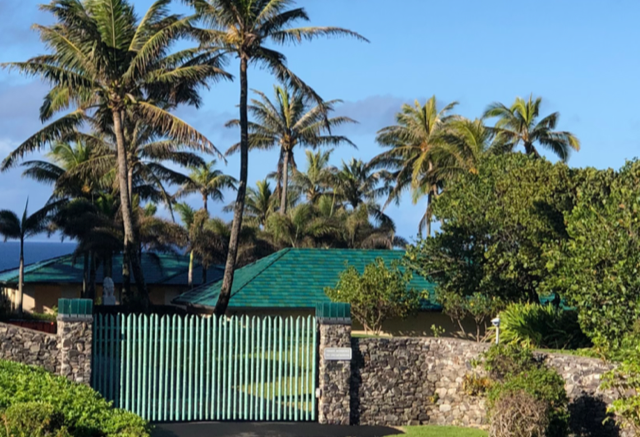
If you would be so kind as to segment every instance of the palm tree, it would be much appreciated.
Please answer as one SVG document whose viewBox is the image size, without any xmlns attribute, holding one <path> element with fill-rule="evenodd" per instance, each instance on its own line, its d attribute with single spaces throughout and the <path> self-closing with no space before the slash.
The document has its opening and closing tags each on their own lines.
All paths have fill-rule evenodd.
<svg viewBox="0 0 640 437">
<path fill-rule="evenodd" d="M 381 129 L 377 135 L 377 143 L 390 149 L 376 156 L 370 164 L 372 168 L 380 168 L 391 171 L 386 176 L 393 185 L 390 191 L 386 206 L 393 201 L 398 202 L 403 191 L 410 188 L 412 193 L 412 199 L 415 204 L 425 195 L 427 196 L 427 208 L 419 227 L 420 232 L 425 227 L 429 236 L 431 232 L 432 210 L 432 200 L 442 186 L 442 180 L 438 176 L 436 169 L 438 163 L 434 161 L 434 154 L 449 143 L 450 122 L 460 117 L 449 115 L 458 102 L 450 103 L 441 109 L 437 108 L 436 97 L 432 96 L 423 106 L 417 100 L 413 106 L 405 104 L 396 116 L 397 124 Z"/>
<path fill-rule="evenodd" d="M 255 188 L 248 188 L 244 209 L 249 223 L 254 224 L 259 227 L 264 227 L 268 218 L 274 211 L 276 207 L 277 198 L 272 189 L 270 184 L 267 179 L 257 181 Z M 222 210 L 228 212 L 235 209 L 235 203 L 231 203 Z"/>
<path fill-rule="evenodd" d="M 0 210 L 0 235 L 4 236 L 5 242 L 9 239 L 14 239 L 19 240 L 20 246 L 19 274 L 18 293 L 18 311 L 21 315 L 23 311 L 24 264 L 24 240 L 46 230 L 53 211 L 60 206 L 60 202 L 51 203 L 32 214 L 28 216 L 28 199 L 21 219 L 13 211 L 7 210 Z"/>
<path fill-rule="evenodd" d="M 251 103 L 248 108 L 256 121 L 249 124 L 250 140 L 250 150 L 255 149 L 268 150 L 279 146 L 280 156 L 276 177 L 280 196 L 280 214 L 286 214 L 288 203 L 289 172 L 297 170 L 294 152 L 295 146 L 303 146 L 313 148 L 325 146 L 336 146 L 345 143 L 355 146 L 347 137 L 331 134 L 331 128 L 347 123 L 356 123 L 352 119 L 343 116 L 331 118 L 327 118 L 327 114 L 332 111 L 335 104 L 343 101 L 333 100 L 311 107 L 303 92 L 286 86 L 274 86 L 275 104 L 263 92 L 253 91 L 259 96 L 260 100 L 252 99 Z M 241 145 L 237 144 L 228 149 L 227 154 L 236 152 Z M 234 127 L 239 124 L 239 120 L 233 120 L 227 124 Z"/>
<path fill-rule="evenodd" d="M 137 251 L 137 240 L 129 191 L 129 174 L 125 133 L 129 118 L 134 117 L 142 121 L 160 134 L 187 147 L 209 152 L 217 152 L 214 146 L 199 132 L 171 113 L 168 109 L 180 104 L 200 105 L 201 101 L 196 90 L 212 79 L 230 78 L 228 74 L 220 70 L 220 54 L 211 50 L 187 48 L 176 52 L 170 52 L 171 44 L 177 39 L 193 32 L 192 22 L 195 18 L 169 14 L 167 7 L 169 0 L 156 0 L 140 21 L 137 17 L 132 6 L 127 0 L 97 0 L 84 2 L 76 0 L 54 0 L 41 8 L 55 16 L 56 23 L 50 26 L 35 26 L 52 53 L 21 62 L 3 64 L 4 67 L 17 69 L 25 74 L 39 76 L 51 84 L 52 88 L 46 97 L 40 111 L 41 119 L 46 122 L 59 112 L 71 107 L 76 108 L 46 126 L 23 143 L 3 161 L 2 170 L 8 169 L 27 153 L 34 151 L 75 131 L 87 120 L 100 132 L 112 132 L 115 138 L 117 159 L 117 177 L 121 199 L 120 203 L 124 229 L 124 250 L 123 275 L 128 279 L 130 262 L 143 305 L 148 302 L 147 290 Z"/>
<path fill-rule="evenodd" d="M 335 167 L 329 165 L 330 157 L 333 149 L 325 151 L 319 151 L 315 153 L 309 150 L 304 151 L 306 152 L 307 170 L 303 172 L 298 171 L 293 174 L 293 182 L 294 190 L 305 196 L 308 202 L 315 204 L 325 194 L 330 195 L 334 194 L 329 191 L 334 184 L 337 171 Z"/>
<path fill-rule="evenodd" d="M 248 108 L 248 65 L 253 64 L 259 65 L 276 75 L 279 81 L 300 90 L 319 104 L 323 101 L 314 90 L 292 72 L 286 65 L 286 57 L 273 48 L 279 45 L 300 43 L 304 39 L 310 40 L 322 36 L 342 35 L 351 36 L 366 41 L 366 39 L 354 32 L 339 27 L 313 27 L 291 28 L 292 24 L 299 21 L 308 21 L 309 17 L 303 8 L 288 9 L 292 0 L 186 0 L 195 7 L 197 12 L 211 28 L 201 31 L 201 39 L 210 46 L 216 55 L 219 49 L 240 59 L 240 98 L 239 107 L 240 141 L 240 174 L 227 259 L 220 295 L 215 308 L 215 315 L 225 314 L 229 301 L 234 275 L 247 186 L 249 141 Z"/>
<path fill-rule="evenodd" d="M 509 107 L 499 103 L 490 104 L 484 114 L 484 118 L 499 117 L 494 129 L 497 134 L 511 150 L 522 144 L 527 155 L 540 156 L 535 144 L 539 144 L 550 150 L 564 162 L 568 160 L 571 150 L 580 151 L 580 142 L 572 133 L 564 131 L 555 131 L 560 115 L 557 111 L 538 121 L 540 105 L 543 99 L 538 97 L 534 100 L 531 94 L 528 100 L 517 97 L 514 103 Z"/>
<path fill-rule="evenodd" d="M 337 199 L 349 205 L 355 210 L 361 205 L 377 199 L 381 196 L 387 194 L 389 190 L 387 185 L 380 186 L 381 182 L 385 182 L 379 172 L 373 172 L 369 165 L 358 159 L 352 158 L 347 164 L 343 161 L 342 166 L 336 174 L 334 180 L 334 185 Z"/>
<path fill-rule="evenodd" d="M 217 163 L 214 159 L 210 163 L 197 166 L 191 167 L 192 171 L 176 195 L 178 197 L 197 192 L 201 194 L 205 210 L 208 211 L 208 198 L 218 201 L 224 201 L 223 189 L 236 189 L 237 180 L 231 176 L 225 175 L 222 171 L 215 168 Z"/>
<path fill-rule="evenodd" d="M 268 218 L 265 228 L 265 232 L 272 237 L 271 238 L 275 246 L 284 247 L 317 247 L 319 240 L 324 236 L 335 234 L 336 230 L 332 222 L 326 219 L 317 212 L 313 205 L 307 204 L 301 204 L 289 210 L 286 215 L 278 214 L 274 214 Z"/>
<path fill-rule="evenodd" d="M 191 229 L 195 220 L 195 216 L 196 212 L 190 205 L 185 202 L 174 204 L 174 208 L 180 217 L 182 223 L 189 237 Z M 192 288 L 193 280 L 194 255 L 195 256 L 194 250 L 189 250 L 190 257 L 188 273 L 188 286 Z M 191 243 L 189 240 L 189 246 Z"/>
</svg>

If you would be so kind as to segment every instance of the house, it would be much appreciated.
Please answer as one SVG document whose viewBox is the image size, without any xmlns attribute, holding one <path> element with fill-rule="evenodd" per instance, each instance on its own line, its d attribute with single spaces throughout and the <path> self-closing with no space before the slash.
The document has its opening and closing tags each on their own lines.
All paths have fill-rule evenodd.
<svg viewBox="0 0 640 437">
<path fill-rule="evenodd" d="M 306 315 L 313 314 L 317 303 L 330 302 L 324 291 L 325 287 L 336 287 L 341 272 L 348 266 L 353 266 L 361 272 L 377 258 L 382 258 L 388 266 L 402 258 L 405 251 L 385 250 L 308 249 L 288 248 L 261 259 L 236 271 L 228 310 L 230 314 L 243 315 Z M 428 291 L 430 298 L 425 300 L 419 313 L 404 320 L 389 320 L 383 327 L 383 332 L 395 335 L 414 336 L 432 335 L 431 325 L 443 327 L 448 334 L 458 331 L 458 326 L 441 312 L 441 308 L 434 300 L 434 285 L 422 277 L 414 275 L 409 285 L 414 289 Z M 192 312 L 210 313 L 216 305 L 222 283 L 221 280 L 202 285 L 176 297 L 172 303 L 183 306 Z M 354 330 L 361 330 L 354 321 Z"/>
<path fill-rule="evenodd" d="M 73 255 L 67 255 L 25 266 L 23 298 L 23 310 L 31 312 L 47 312 L 57 304 L 59 298 L 78 298 L 82 296 L 84 277 L 84 265 L 82 256 L 74 259 Z M 188 281 L 189 255 L 143 253 L 141 261 L 152 305 L 169 305 L 173 298 L 189 289 Z M 0 294 L 14 309 L 17 305 L 17 295 L 19 270 L 17 268 L 0 272 Z M 122 285 L 122 255 L 116 255 L 113 260 L 113 280 L 116 287 L 116 297 L 120 302 Z M 216 281 L 222 278 L 223 269 L 218 266 L 212 266 L 207 271 L 207 281 Z M 98 300 L 102 295 L 102 285 L 104 278 L 102 266 L 96 270 L 96 296 Z M 196 262 L 193 271 L 193 283 L 197 285 L 202 284 L 202 266 Z M 135 284 L 133 276 L 131 283 Z"/>
</svg>

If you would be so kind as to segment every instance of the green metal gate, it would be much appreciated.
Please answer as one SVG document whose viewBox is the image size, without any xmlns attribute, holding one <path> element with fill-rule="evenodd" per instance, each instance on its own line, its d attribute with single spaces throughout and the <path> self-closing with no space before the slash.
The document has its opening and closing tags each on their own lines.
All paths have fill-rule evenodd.
<svg viewBox="0 0 640 437">
<path fill-rule="evenodd" d="M 316 317 L 221 317 L 137 315 L 98 315 L 94 318 L 92 386 L 117 407 L 133 412 L 148 420 L 161 422 L 245 420 L 250 421 L 316 421 L 315 389 L 316 385 Z"/>
</svg>

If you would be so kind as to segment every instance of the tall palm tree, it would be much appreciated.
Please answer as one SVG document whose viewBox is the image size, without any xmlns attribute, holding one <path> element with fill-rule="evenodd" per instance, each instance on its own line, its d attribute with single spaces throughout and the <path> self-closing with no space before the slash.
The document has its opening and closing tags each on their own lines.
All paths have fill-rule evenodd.
<svg viewBox="0 0 640 437">
<path fill-rule="evenodd" d="M 126 0 L 53 0 L 41 8 L 54 16 L 56 23 L 50 26 L 35 25 L 51 53 L 21 62 L 3 64 L 4 67 L 17 69 L 27 75 L 40 76 L 53 87 L 46 97 L 40 111 L 41 119 L 46 122 L 59 112 L 71 107 L 75 109 L 47 125 L 24 142 L 3 161 L 2 169 L 6 170 L 27 153 L 40 148 L 78 129 L 92 115 L 96 115 L 95 128 L 103 133 L 112 132 L 115 138 L 117 159 L 117 174 L 124 231 L 124 251 L 123 276 L 129 278 L 129 261 L 133 271 L 141 303 L 148 304 L 148 295 L 137 251 L 137 239 L 128 187 L 129 177 L 125 131 L 129 118 L 136 117 L 168 139 L 181 142 L 183 146 L 209 152 L 217 152 L 214 146 L 199 132 L 167 110 L 180 104 L 200 105 L 201 101 L 197 90 L 211 80 L 231 77 L 220 68 L 220 54 L 212 50 L 187 48 L 173 53 L 170 49 L 174 41 L 193 32 L 194 17 L 182 17 L 168 12 L 169 0 L 156 0 L 139 21 L 132 5 Z"/>
<path fill-rule="evenodd" d="M 191 172 L 176 195 L 178 197 L 197 192 L 202 196 L 204 210 L 208 211 L 208 199 L 219 201 L 224 201 L 223 189 L 236 189 L 237 180 L 231 176 L 224 174 L 221 170 L 215 169 L 217 162 L 214 160 L 209 163 L 198 166 L 191 167 Z"/>
<path fill-rule="evenodd" d="M 178 214 L 186 232 L 189 238 L 191 236 L 191 231 L 195 218 L 196 210 L 189 205 L 185 202 L 181 202 L 174 205 L 174 209 Z M 188 286 L 192 288 L 193 282 L 193 276 L 194 260 L 195 252 L 191 247 L 189 251 L 190 257 L 188 272 Z M 191 246 L 190 238 L 187 245 Z"/>
<path fill-rule="evenodd" d="M 529 155 L 539 156 L 539 151 L 534 144 L 538 144 L 550 150 L 564 162 L 568 160 L 571 150 L 580 151 L 580 142 L 572 133 L 565 131 L 555 131 L 560 115 L 557 111 L 538 121 L 540 106 L 542 98 L 538 97 L 533 99 L 532 93 L 527 100 L 517 97 L 512 105 L 508 107 L 501 103 L 493 103 L 485 110 L 484 118 L 498 118 L 494 128 L 497 134 L 512 150 L 520 144 L 524 145 L 525 153 Z"/>
<path fill-rule="evenodd" d="M 51 203 L 30 215 L 28 213 L 28 199 L 25 208 L 21 218 L 15 213 L 9 210 L 0 210 L 0 235 L 4 236 L 5 242 L 9 239 L 14 239 L 19 240 L 20 247 L 19 270 L 18 297 L 17 295 L 18 305 L 17 311 L 22 314 L 23 310 L 24 265 L 24 245 L 25 239 L 45 231 L 50 220 L 52 212 L 60 206 L 60 202 Z"/>
<path fill-rule="evenodd" d="M 353 158 L 348 162 L 343 162 L 341 167 L 335 176 L 334 185 L 337 199 L 349 205 L 355 210 L 362 204 L 377 200 L 381 196 L 387 194 L 389 190 L 388 186 L 383 179 L 381 173 L 373 171 L 369 165 L 358 159 Z M 381 182 L 384 185 L 380 186 Z"/>
<path fill-rule="evenodd" d="M 293 23 L 310 20 L 303 8 L 289 9 L 292 0 L 186 0 L 193 5 L 209 28 L 201 32 L 201 39 L 211 47 L 217 55 L 219 49 L 238 58 L 240 65 L 240 98 L 239 107 L 240 141 L 240 175 L 234 211 L 234 218 L 230 238 L 229 248 L 222 286 L 215 310 L 216 315 L 225 314 L 229 301 L 234 275 L 247 186 L 249 141 L 248 108 L 248 68 L 250 64 L 258 65 L 275 74 L 279 81 L 300 90 L 320 104 L 322 100 L 315 91 L 291 71 L 286 65 L 286 57 L 273 48 L 280 45 L 300 43 L 304 39 L 311 40 L 317 37 L 339 35 L 351 36 L 366 41 L 362 36 L 349 30 L 336 27 L 312 27 L 290 28 Z"/>
<path fill-rule="evenodd" d="M 460 117 L 448 114 L 456 107 L 457 102 L 450 103 L 443 108 L 438 109 L 435 95 L 422 105 L 416 100 L 413 106 L 405 104 L 396 116 L 396 125 L 383 128 L 377 134 L 377 142 L 381 145 L 390 149 L 375 157 L 370 164 L 374 168 L 389 170 L 388 177 L 393 186 L 390 190 L 387 205 L 393 201 L 399 201 L 402 192 L 407 189 L 411 189 L 413 202 L 417 203 L 425 194 L 427 197 L 427 208 L 419 227 L 420 232 L 425 228 L 429 236 L 431 232 L 432 210 L 432 201 L 443 183 L 438 177 L 435 168 L 438 164 L 434 160 L 434 153 L 442 147 L 448 144 L 450 123 Z"/>
<path fill-rule="evenodd" d="M 278 214 L 273 214 L 267 221 L 265 228 L 265 232 L 271 236 L 274 245 L 281 247 L 317 247 L 319 240 L 324 236 L 335 234 L 336 230 L 334 224 L 319 214 L 312 204 L 301 204 L 289 210 L 286 215 Z"/>
<path fill-rule="evenodd" d="M 339 100 L 331 100 L 315 106 L 310 105 L 303 92 L 286 86 L 274 86 L 275 104 L 264 93 L 254 90 L 261 100 L 252 99 L 248 108 L 255 121 L 249 123 L 250 141 L 250 150 L 255 149 L 268 150 L 279 146 L 280 152 L 276 178 L 278 182 L 278 192 L 280 196 L 280 214 L 286 214 L 288 203 L 289 174 L 291 169 L 294 173 L 297 168 L 293 150 L 298 146 L 313 148 L 325 146 L 337 146 L 344 143 L 355 146 L 346 136 L 331 135 L 331 128 L 348 123 L 356 123 L 351 118 L 342 116 L 327 119 L 327 114 L 332 111 L 335 104 L 343 102 Z M 227 154 L 235 153 L 241 145 L 237 144 L 228 149 Z M 227 124 L 233 126 L 239 124 L 239 120 L 233 120 Z"/>
<path fill-rule="evenodd" d="M 329 149 L 331 150 L 314 152 L 310 150 L 305 151 L 306 154 L 307 168 L 304 172 L 298 171 L 294 173 L 292 178 L 294 189 L 304 196 L 308 202 L 315 204 L 325 194 L 332 195 L 331 189 L 334 184 L 337 171 L 335 167 L 329 165 L 330 157 L 334 149 Z"/>
</svg>

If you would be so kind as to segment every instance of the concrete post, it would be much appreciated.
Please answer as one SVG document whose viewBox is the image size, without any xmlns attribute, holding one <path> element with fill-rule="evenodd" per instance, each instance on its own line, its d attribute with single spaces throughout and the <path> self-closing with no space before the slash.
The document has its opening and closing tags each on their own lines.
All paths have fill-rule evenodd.
<svg viewBox="0 0 640 437">
<path fill-rule="evenodd" d="M 87 303 L 82 300 L 73 300 L 59 299 L 59 314 L 57 318 L 58 356 L 58 373 L 75 382 L 90 385 L 91 379 L 91 367 L 93 334 L 92 330 L 93 324 L 92 308 L 91 301 Z"/>
<path fill-rule="evenodd" d="M 350 412 L 351 344 L 351 319 L 318 318 L 319 338 L 319 390 L 320 394 L 318 403 L 320 424 L 350 425 Z M 349 348 L 349 359 L 335 359 L 339 354 L 347 352 L 346 349 L 329 351 L 329 355 L 324 354 L 328 348 Z"/>
</svg>

